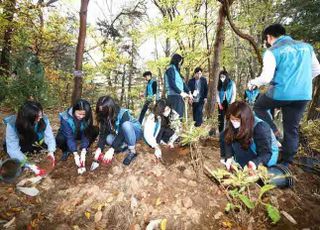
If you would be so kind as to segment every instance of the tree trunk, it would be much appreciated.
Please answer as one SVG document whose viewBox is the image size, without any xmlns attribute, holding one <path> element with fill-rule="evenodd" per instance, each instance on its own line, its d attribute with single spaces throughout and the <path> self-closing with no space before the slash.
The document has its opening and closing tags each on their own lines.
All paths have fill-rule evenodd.
<svg viewBox="0 0 320 230">
<path fill-rule="evenodd" d="M 82 71 L 82 67 L 84 48 L 85 44 L 86 32 L 86 30 L 87 12 L 89 1 L 90 0 L 81 0 L 80 17 L 80 25 L 78 38 L 78 42 L 76 50 L 75 70 L 74 79 L 74 86 L 72 98 L 72 104 L 81 97 L 82 91 L 82 78 L 83 76 Z"/>
<path fill-rule="evenodd" d="M 215 36 L 213 56 L 212 61 L 213 59 L 212 68 L 212 75 L 209 79 L 209 83 L 208 100 L 207 109 L 208 117 L 213 117 L 215 110 L 216 95 L 217 89 L 218 79 L 220 64 L 220 59 L 222 48 L 224 36 L 224 31 L 226 14 L 225 13 L 224 7 L 222 4 L 219 9 L 217 24 L 216 29 L 216 34 Z"/>
<path fill-rule="evenodd" d="M 13 32 L 13 24 L 12 24 L 14 16 L 16 3 L 16 0 L 7 0 L 3 10 L 4 19 L 7 21 L 7 25 L 5 29 L 3 40 L 3 45 L 1 54 L 0 65 L 0 76 L 2 76 L 9 73 L 10 71 L 10 62 L 11 44 L 11 40 Z"/>
<path fill-rule="evenodd" d="M 123 73 L 121 83 L 121 90 L 120 103 L 121 107 L 123 105 L 125 90 L 125 84 L 126 68 L 126 64 L 124 64 L 123 69 Z"/>
<path fill-rule="evenodd" d="M 315 81 L 312 100 L 309 107 L 307 116 L 307 120 L 312 120 L 319 119 L 320 117 L 320 76 L 319 76 L 313 81 Z"/>
</svg>

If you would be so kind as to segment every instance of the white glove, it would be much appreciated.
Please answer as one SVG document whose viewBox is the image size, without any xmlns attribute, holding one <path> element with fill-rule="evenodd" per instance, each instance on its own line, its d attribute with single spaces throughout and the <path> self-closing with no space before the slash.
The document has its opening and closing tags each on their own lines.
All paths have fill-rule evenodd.
<svg viewBox="0 0 320 230">
<path fill-rule="evenodd" d="M 74 155 L 75 164 L 79 167 L 81 166 L 80 161 L 80 157 L 78 153 L 76 152 L 73 153 Z"/>
<path fill-rule="evenodd" d="M 110 163 L 112 160 L 114 154 L 114 150 L 115 149 L 111 148 L 104 154 L 103 161 L 105 163 Z"/>
<path fill-rule="evenodd" d="M 192 93 L 193 97 L 198 97 L 196 96 L 200 93 L 199 92 L 198 90 L 194 90 L 193 95 Z"/>
<path fill-rule="evenodd" d="M 80 155 L 80 163 L 81 167 L 85 167 L 86 154 L 87 152 L 85 148 L 83 148 Z"/>
<path fill-rule="evenodd" d="M 180 95 L 182 98 L 188 97 L 189 95 L 187 93 L 183 92 L 181 92 Z"/>
<path fill-rule="evenodd" d="M 86 173 L 86 168 L 85 167 L 82 167 L 78 168 L 78 174 L 82 175 L 85 171 Z"/>
<path fill-rule="evenodd" d="M 51 160 L 52 162 L 52 166 L 55 167 L 55 162 L 56 164 L 54 153 L 53 152 L 49 152 L 47 156 L 47 158 Z"/>
<path fill-rule="evenodd" d="M 169 142 L 168 145 L 169 148 L 173 149 L 174 147 L 174 146 L 173 142 Z"/>
<path fill-rule="evenodd" d="M 155 152 L 154 153 L 157 159 L 158 157 L 158 159 L 162 158 L 162 154 L 161 150 L 159 146 L 156 146 L 155 148 Z"/>
<path fill-rule="evenodd" d="M 97 161 L 93 161 L 91 166 L 90 169 L 92 171 L 96 170 L 95 169 L 99 167 L 99 163 Z"/>
<path fill-rule="evenodd" d="M 33 164 L 26 164 L 26 168 L 27 167 L 34 172 L 36 176 L 42 176 L 46 174 L 46 171 L 45 170 L 38 167 L 37 165 Z"/>
<path fill-rule="evenodd" d="M 97 161 L 99 160 L 99 157 L 101 153 L 101 149 L 99 148 L 97 148 L 94 154 L 94 160 Z"/>
<path fill-rule="evenodd" d="M 225 165 L 228 171 L 232 168 L 231 167 L 233 161 L 233 157 L 230 157 L 232 158 L 228 158 L 225 162 Z"/>
</svg>

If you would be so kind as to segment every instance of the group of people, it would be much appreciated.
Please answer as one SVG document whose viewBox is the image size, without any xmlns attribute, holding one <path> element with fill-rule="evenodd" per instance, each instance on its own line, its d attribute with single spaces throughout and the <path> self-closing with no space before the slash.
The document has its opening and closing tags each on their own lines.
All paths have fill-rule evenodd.
<svg viewBox="0 0 320 230">
<path fill-rule="evenodd" d="M 193 78 L 186 83 L 180 72 L 184 57 L 178 54 L 174 54 L 164 75 L 164 85 L 167 99 L 160 99 L 160 94 L 157 82 L 150 71 L 145 72 L 143 76 L 147 82 L 144 94 L 146 99 L 138 119 L 134 118 L 128 109 L 120 107 L 111 96 L 103 96 L 98 99 L 95 110 L 98 127 L 94 126 L 91 106 L 88 101 L 81 99 L 65 111 L 59 114 L 60 120 L 60 127 L 55 138 L 52 131 L 48 117 L 44 115 L 42 107 L 38 102 L 28 101 L 20 107 L 17 115 L 12 115 L 3 119 L 6 125 L 6 133 L 4 147 L 10 157 L 19 161 L 21 165 L 30 169 L 37 175 L 42 175 L 46 173 L 43 169 L 29 161 L 26 154 L 43 149 L 47 149 L 48 155 L 54 166 L 56 146 L 62 150 L 62 161 L 66 161 L 71 154 L 78 168 L 78 173 L 82 175 L 86 170 L 85 162 L 88 149 L 99 135 L 97 146 L 94 152 L 93 162 L 90 169 L 94 170 L 102 163 L 107 164 L 111 162 L 115 153 L 122 152 L 127 152 L 123 164 L 128 165 L 137 157 L 136 148 L 137 141 L 143 137 L 144 141 L 154 149 L 154 153 L 157 158 L 161 158 L 162 154 L 160 146 L 164 144 L 172 148 L 181 134 L 181 126 L 182 118 L 185 112 L 185 100 L 192 105 L 194 125 L 198 127 L 203 123 L 203 109 L 207 101 L 208 85 L 200 67 L 195 68 Z M 299 138 L 298 133 L 299 124 L 308 101 L 312 99 L 312 79 L 320 74 L 320 65 L 311 46 L 306 43 L 294 40 L 286 34 L 285 29 L 279 24 L 273 24 L 264 30 L 263 35 L 267 48 L 263 60 L 263 71 L 259 77 L 251 80 L 245 93 L 245 100 L 236 101 L 236 86 L 226 70 L 220 72 L 216 95 L 219 118 L 220 145 L 222 162 L 230 170 L 232 160 L 236 161 L 242 166 L 254 170 L 261 164 L 271 166 L 279 163 L 279 147 L 278 142 L 280 134 L 270 115 L 270 110 L 281 108 L 283 115 L 283 124 L 284 132 L 282 144 L 282 158 L 280 163 L 287 166 L 292 160 L 297 151 Z M 270 84 L 266 93 L 260 93 L 259 86 Z M 5 175 L 5 168 L 2 167 L 1 176 Z M 151 113 L 146 113 L 149 108 Z M 108 149 L 104 151 L 107 145 Z"/>
</svg>

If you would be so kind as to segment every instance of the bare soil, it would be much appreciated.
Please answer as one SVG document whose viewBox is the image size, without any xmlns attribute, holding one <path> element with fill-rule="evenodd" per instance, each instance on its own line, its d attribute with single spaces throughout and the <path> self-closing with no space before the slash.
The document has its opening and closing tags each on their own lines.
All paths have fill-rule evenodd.
<svg viewBox="0 0 320 230">
<path fill-rule="evenodd" d="M 320 177 L 303 171 L 294 165 L 290 168 L 296 176 L 294 189 L 276 190 L 271 195 L 277 197 L 278 208 L 287 212 L 298 222 L 295 226 L 283 216 L 278 224 L 272 225 L 264 213 L 247 214 L 247 221 L 237 223 L 232 215 L 224 213 L 224 209 L 227 203 L 226 197 L 217 184 L 204 175 L 197 177 L 191 165 L 189 148 L 163 149 L 163 161 L 157 161 L 153 154 L 153 150 L 141 141 L 137 145 L 138 158 L 129 166 L 122 165 L 125 153 L 117 154 L 111 164 L 106 166 L 101 166 L 93 172 L 88 171 L 81 176 L 77 174 L 77 169 L 71 156 L 66 162 L 58 161 L 56 167 L 35 187 L 41 191 L 37 197 L 29 197 L 18 191 L 14 185 L 0 182 L 0 229 L 4 226 L 1 220 L 8 221 L 15 217 L 15 221 L 8 229 L 122 229 L 145 229 L 151 220 L 162 219 L 167 219 L 167 229 L 301 229 L 305 228 L 314 229 L 319 229 L 320 223 Z M 223 167 L 219 161 L 219 146 L 216 138 L 210 138 L 200 143 L 200 147 L 204 156 L 204 161 L 215 167 Z M 41 163 L 43 167 L 50 168 L 45 155 L 39 155 L 31 157 L 36 161 Z M 56 133 L 58 127 L 57 116 L 49 115 L 52 126 Z M 87 170 L 89 170 L 92 160 L 92 155 L 88 153 L 86 165 Z M 28 177 L 33 177 L 32 173 L 25 171 L 19 180 Z M 1 125 L 0 137 L 2 141 L 5 127 Z M 61 156 L 61 151 L 56 151 L 57 161 Z M 4 111 L 1 114 L 1 119 L 9 113 Z M 2 151 L 0 158 L 5 159 L 6 155 Z M 50 115 L 58 113 L 50 110 Z"/>
</svg>

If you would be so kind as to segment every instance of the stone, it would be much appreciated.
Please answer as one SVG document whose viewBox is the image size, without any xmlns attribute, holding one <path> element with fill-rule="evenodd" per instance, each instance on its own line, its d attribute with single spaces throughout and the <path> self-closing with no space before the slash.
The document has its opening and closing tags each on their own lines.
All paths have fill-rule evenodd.
<svg viewBox="0 0 320 230">
<path fill-rule="evenodd" d="M 196 182 L 192 180 L 191 179 L 188 183 L 188 186 L 195 187 L 197 187 L 197 182 Z"/>
<path fill-rule="evenodd" d="M 192 198 L 187 197 L 183 199 L 182 202 L 184 207 L 188 209 L 188 208 L 192 207 L 193 203 L 191 199 Z"/>
<path fill-rule="evenodd" d="M 214 219 L 218 220 L 219 219 L 223 216 L 223 213 L 219 211 L 219 212 L 214 215 Z"/>
</svg>

